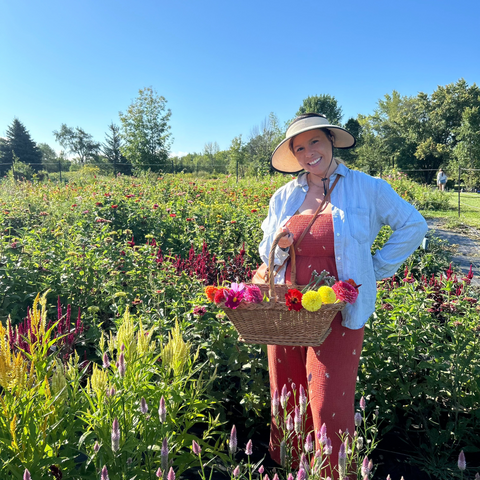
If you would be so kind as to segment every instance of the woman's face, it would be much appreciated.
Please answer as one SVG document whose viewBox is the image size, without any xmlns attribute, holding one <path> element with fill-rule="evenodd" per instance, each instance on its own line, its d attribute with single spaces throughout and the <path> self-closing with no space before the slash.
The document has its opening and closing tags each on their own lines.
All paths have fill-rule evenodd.
<svg viewBox="0 0 480 480">
<path fill-rule="evenodd" d="M 303 169 L 313 174 L 320 175 L 324 175 L 330 164 L 332 157 L 332 143 L 323 130 L 317 129 L 298 134 L 293 140 L 293 152 L 297 160 Z"/>
</svg>

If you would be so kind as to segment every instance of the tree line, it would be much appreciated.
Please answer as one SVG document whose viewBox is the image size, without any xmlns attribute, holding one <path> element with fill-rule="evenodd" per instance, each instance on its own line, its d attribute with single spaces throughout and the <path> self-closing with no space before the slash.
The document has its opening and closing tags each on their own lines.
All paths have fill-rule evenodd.
<svg viewBox="0 0 480 480">
<path fill-rule="evenodd" d="M 291 119 L 282 123 L 273 112 L 259 125 L 252 128 L 247 138 L 235 137 L 227 150 L 220 150 L 217 141 L 207 142 L 201 152 L 193 152 L 181 157 L 170 156 L 171 137 L 169 121 L 172 112 L 166 107 L 166 99 L 149 87 L 139 91 L 138 96 L 124 113 L 119 114 L 120 125 L 110 124 L 103 142 L 98 142 L 80 127 L 73 128 L 63 124 L 54 134 L 65 153 L 57 156 L 52 148 L 44 144 L 35 145 L 25 128 L 17 118 L 7 130 L 7 138 L 0 141 L 0 173 L 3 165 L 18 161 L 37 166 L 34 170 L 56 171 L 64 163 L 72 169 L 85 164 L 96 164 L 106 170 L 130 174 L 140 170 L 231 173 L 263 175 L 270 172 L 269 160 L 274 148 L 282 138 Z M 357 137 L 357 147 L 351 150 L 338 150 L 334 153 L 352 167 L 377 175 L 394 168 L 408 172 L 411 177 L 424 183 L 431 183 L 440 167 L 446 170 L 450 177 L 455 176 L 459 168 L 480 169 L 480 90 L 475 83 L 470 87 L 464 79 L 439 87 L 431 94 L 421 92 L 414 96 L 403 96 L 396 90 L 380 99 L 371 115 L 361 114 L 344 122 L 342 108 L 333 96 L 324 94 L 306 97 L 293 117 L 306 112 L 324 113 L 332 124 L 342 125 Z M 480 171 L 465 171 L 462 176 L 463 183 L 468 187 L 480 186 Z"/>
</svg>

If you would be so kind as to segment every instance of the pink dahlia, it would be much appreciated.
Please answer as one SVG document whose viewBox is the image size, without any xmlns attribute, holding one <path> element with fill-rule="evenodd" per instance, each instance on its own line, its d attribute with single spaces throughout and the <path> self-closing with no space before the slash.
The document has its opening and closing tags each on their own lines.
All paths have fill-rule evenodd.
<svg viewBox="0 0 480 480">
<path fill-rule="evenodd" d="M 245 290 L 244 299 L 246 302 L 251 303 L 261 303 L 263 299 L 263 295 L 260 289 L 257 285 L 247 285 Z"/>
<path fill-rule="evenodd" d="M 345 301 L 351 304 L 355 303 L 358 296 L 358 293 L 355 287 L 348 283 L 343 281 L 339 281 L 334 284 L 332 288 L 336 294 L 337 300 L 341 301 Z"/>
</svg>

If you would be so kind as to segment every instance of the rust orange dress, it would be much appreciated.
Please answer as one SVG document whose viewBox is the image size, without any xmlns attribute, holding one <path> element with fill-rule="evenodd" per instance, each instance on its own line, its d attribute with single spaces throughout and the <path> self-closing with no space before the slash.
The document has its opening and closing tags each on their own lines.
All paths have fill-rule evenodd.
<svg viewBox="0 0 480 480">
<path fill-rule="evenodd" d="M 341 326 L 342 316 L 338 313 L 332 323 L 332 331 L 321 346 L 315 347 L 282 346 L 268 345 L 268 354 L 271 396 L 277 389 L 279 396 L 284 385 L 291 391 L 293 382 L 297 390 L 297 402 L 299 385 L 303 385 L 308 395 L 309 405 L 307 411 L 307 432 L 315 430 L 316 448 L 322 448 L 316 436 L 324 422 L 327 428 L 327 435 L 331 440 L 333 449 L 331 461 L 332 465 L 337 465 L 339 447 L 341 442 L 338 433 L 348 430 L 352 435 L 354 431 L 354 410 L 355 390 L 358 366 L 363 340 L 363 329 L 353 330 Z M 324 269 L 337 278 L 335 261 L 333 225 L 331 212 L 319 214 L 296 251 L 297 285 L 308 285 L 313 269 L 319 273 Z M 294 235 L 294 244 L 296 243 L 311 219 L 312 215 L 295 215 L 286 224 Z M 279 445 L 282 438 L 272 415 L 270 442 L 270 453 L 275 462 L 280 463 Z M 286 409 L 293 414 L 294 405 L 292 392 Z M 287 265 L 286 282 L 290 282 L 290 265 Z"/>
</svg>

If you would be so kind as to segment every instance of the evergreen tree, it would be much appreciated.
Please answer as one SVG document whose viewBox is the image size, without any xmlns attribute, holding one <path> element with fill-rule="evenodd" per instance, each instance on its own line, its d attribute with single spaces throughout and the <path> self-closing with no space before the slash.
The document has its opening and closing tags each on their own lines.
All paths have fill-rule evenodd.
<svg viewBox="0 0 480 480">
<path fill-rule="evenodd" d="M 0 156 L 3 167 L 0 166 L 0 169 L 4 170 L 8 170 L 13 162 L 15 156 L 20 161 L 31 166 L 36 171 L 41 170 L 42 154 L 36 144 L 32 139 L 27 129 L 16 117 L 8 128 L 6 134 L 6 139 L 4 139 L 0 147 Z"/>
<path fill-rule="evenodd" d="M 128 175 L 132 173 L 131 164 L 121 152 L 122 142 L 120 131 L 120 127 L 116 125 L 112 122 L 108 127 L 110 133 L 106 133 L 105 141 L 101 147 L 102 151 L 107 158 L 114 166 L 115 171 Z"/>
</svg>

